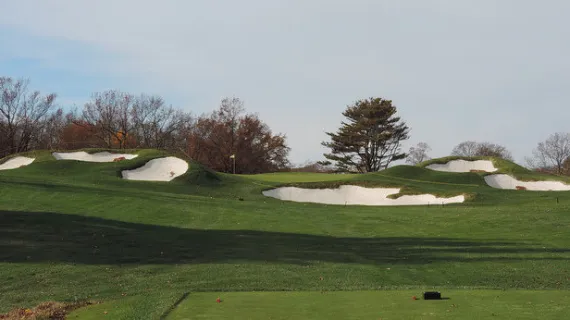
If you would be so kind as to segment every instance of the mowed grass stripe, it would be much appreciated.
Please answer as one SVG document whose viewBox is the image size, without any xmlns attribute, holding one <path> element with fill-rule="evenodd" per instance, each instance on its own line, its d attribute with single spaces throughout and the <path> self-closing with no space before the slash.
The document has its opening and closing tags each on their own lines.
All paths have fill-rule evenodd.
<svg viewBox="0 0 570 320">
<path fill-rule="evenodd" d="M 385 320 L 416 319 L 527 319 L 563 319 L 570 311 L 570 307 L 566 302 L 570 297 L 570 291 L 522 291 L 508 290 L 504 291 L 482 290 L 442 290 L 442 300 L 423 300 L 422 294 L 423 290 L 388 290 L 382 291 L 332 292 L 327 291 L 313 292 L 233 292 L 193 293 L 166 318 L 172 320 L 205 319 L 310 319 L 381 319 Z M 222 302 L 215 302 L 219 296 Z M 420 300 L 412 300 L 414 295 Z"/>
</svg>

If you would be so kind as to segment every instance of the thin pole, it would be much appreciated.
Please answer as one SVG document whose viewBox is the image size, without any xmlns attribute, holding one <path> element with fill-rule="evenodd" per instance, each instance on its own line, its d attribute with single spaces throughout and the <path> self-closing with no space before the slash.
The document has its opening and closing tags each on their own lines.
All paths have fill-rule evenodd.
<svg viewBox="0 0 570 320">
<path fill-rule="evenodd" d="M 233 174 L 235 174 L 235 156 L 234 154 L 233 161 Z"/>
</svg>

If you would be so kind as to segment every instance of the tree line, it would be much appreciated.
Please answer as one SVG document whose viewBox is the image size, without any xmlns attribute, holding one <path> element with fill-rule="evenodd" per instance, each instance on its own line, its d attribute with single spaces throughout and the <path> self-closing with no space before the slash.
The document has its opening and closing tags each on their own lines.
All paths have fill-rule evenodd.
<svg viewBox="0 0 570 320">
<path fill-rule="evenodd" d="M 128 149 L 151 148 L 184 152 L 189 157 L 217 171 L 248 174 L 281 171 L 342 172 L 373 172 L 385 169 L 395 162 L 403 159 L 409 164 L 416 164 L 429 159 L 430 146 L 423 141 L 406 152 L 402 150 L 402 143 L 410 137 L 410 129 L 397 113 L 397 109 L 391 100 L 375 97 L 356 101 L 341 114 L 346 118 L 336 132 L 326 132 L 330 139 L 321 143 L 331 151 L 324 154 L 325 160 L 293 167 L 288 159 L 289 149 L 285 134 L 276 134 L 255 114 L 246 113 L 243 101 L 235 97 L 222 99 L 218 108 L 210 113 L 197 116 L 169 105 L 159 95 L 135 94 L 114 90 L 93 93 L 89 101 L 80 109 L 65 111 L 57 105 L 57 93 L 42 95 L 38 90 L 29 90 L 29 80 L 0 77 L 0 156 L 40 149 L 57 150 L 70 150 L 86 148 Z M 528 166 L 534 169 L 559 174 L 570 174 L 570 133 L 559 132 L 552 135 L 533 150 L 533 156 L 526 159 Z M 450 155 L 463 156 L 491 156 L 512 160 L 512 154 L 503 146 L 488 142 L 464 141 L 453 148 Z"/>
<path fill-rule="evenodd" d="M 128 149 L 153 148 L 183 152 L 193 159 L 215 170 L 222 172 L 233 172 L 233 161 L 236 161 L 236 173 L 256 173 L 282 170 L 289 165 L 288 154 L 290 150 L 284 134 L 274 134 L 266 124 L 255 114 L 246 113 L 243 103 L 239 98 L 224 98 L 218 109 L 210 113 L 197 116 L 169 105 L 158 95 L 135 94 L 114 90 L 93 93 L 90 99 L 82 108 L 65 111 L 57 103 L 57 93 L 51 93 L 43 95 L 38 91 L 29 89 L 29 80 L 0 77 L 0 157 L 16 153 L 42 149 L 55 150 L 70 150 L 86 148 Z"/>
<path fill-rule="evenodd" d="M 346 119 L 337 131 L 325 133 L 330 137 L 330 141 L 323 141 L 322 145 L 330 149 L 329 153 L 324 154 L 325 160 L 311 166 L 307 165 L 304 169 L 315 168 L 323 172 L 328 171 L 362 173 L 379 171 L 387 168 L 392 162 L 405 159 L 406 163 L 414 165 L 430 159 L 428 154 L 431 149 L 427 143 L 421 142 L 410 148 L 407 153 L 402 150 L 402 143 L 409 138 L 410 129 L 402 119 L 398 116 L 396 107 L 391 100 L 375 97 L 357 101 L 351 105 L 347 106 L 343 114 Z M 532 169 L 549 173 L 570 175 L 570 133 L 557 132 L 548 137 L 545 141 L 538 143 L 531 156 L 526 158 L 526 166 Z M 491 156 L 513 161 L 512 153 L 504 146 L 490 142 L 464 141 L 455 146 L 451 151 L 451 156 L 475 157 L 480 156 Z M 297 170 L 302 171 L 303 167 Z"/>
</svg>

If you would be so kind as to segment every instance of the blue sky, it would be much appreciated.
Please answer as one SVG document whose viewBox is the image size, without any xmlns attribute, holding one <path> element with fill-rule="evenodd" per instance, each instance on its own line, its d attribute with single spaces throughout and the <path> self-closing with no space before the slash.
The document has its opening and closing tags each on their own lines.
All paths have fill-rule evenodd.
<svg viewBox="0 0 570 320">
<path fill-rule="evenodd" d="M 275 131 L 287 134 L 293 163 L 322 159 L 324 131 L 335 131 L 343 119 L 341 113 L 347 105 L 359 99 L 375 96 L 392 99 L 402 117 L 411 128 L 411 139 L 405 143 L 405 149 L 423 140 L 432 147 L 431 157 L 447 156 L 455 145 L 465 140 L 488 141 L 505 145 L 521 164 L 537 144 L 556 131 L 569 132 L 570 43 L 566 35 L 570 23 L 564 14 L 570 10 L 570 3 L 563 1 L 420 0 L 397 1 L 365 0 L 289 0 L 133 1 L 20 0 L 0 2 L 0 75 L 30 78 L 32 87 L 45 92 L 57 92 L 62 106 L 82 105 L 93 92 L 111 89 L 162 95 L 171 105 L 199 114 L 213 110 L 224 96 L 235 96 L 244 100 L 247 111 L 256 113 Z"/>
</svg>

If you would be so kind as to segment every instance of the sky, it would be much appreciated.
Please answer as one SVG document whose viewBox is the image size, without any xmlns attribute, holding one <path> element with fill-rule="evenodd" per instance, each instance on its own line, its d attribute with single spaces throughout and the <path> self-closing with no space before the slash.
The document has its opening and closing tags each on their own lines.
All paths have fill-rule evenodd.
<svg viewBox="0 0 570 320">
<path fill-rule="evenodd" d="M 377 97 L 392 100 L 400 116 L 411 129 L 410 139 L 404 142 L 404 151 L 419 142 L 427 142 L 432 149 L 430 157 L 448 156 L 455 145 L 466 140 L 487 141 L 504 145 L 521 165 L 537 144 L 555 132 L 570 132 L 570 58 L 569 21 L 570 2 L 562 0 L 389 0 L 201 0 L 95 0 L 0 0 L 0 76 L 30 79 L 30 87 L 46 93 L 56 92 L 61 107 L 82 106 L 93 93 L 110 89 L 160 95 L 170 104 L 198 115 L 215 110 L 224 97 L 238 97 L 244 102 L 247 112 L 255 113 L 276 133 L 286 133 L 292 163 L 323 160 L 325 132 L 336 131 L 343 120 L 342 112 L 357 100 Z"/>
</svg>

